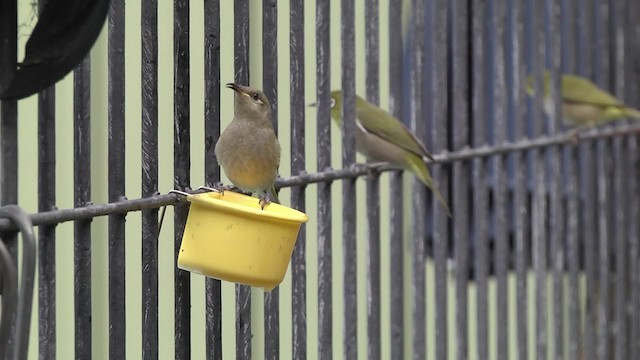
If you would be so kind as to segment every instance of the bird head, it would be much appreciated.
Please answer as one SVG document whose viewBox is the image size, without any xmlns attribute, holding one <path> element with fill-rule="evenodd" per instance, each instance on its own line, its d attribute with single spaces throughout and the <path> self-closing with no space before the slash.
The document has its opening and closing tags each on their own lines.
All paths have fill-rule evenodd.
<svg viewBox="0 0 640 360">
<path fill-rule="evenodd" d="M 330 101 L 331 115 L 333 119 L 339 123 L 340 123 L 342 116 L 342 90 L 335 90 L 331 92 L 330 97 Z"/>
<path fill-rule="evenodd" d="M 329 106 L 330 106 L 331 117 L 339 124 L 341 123 L 342 109 L 342 90 L 335 90 L 330 93 L 330 102 Z M 308 105 L 311 107 L 316 107 L 318 103 L 312 103 Z"/>
<path fill-rule="evenodd" d="M 235 91 L 235 103 L 234 114 L 236 118 L 259 119 L 265 119 L 270 122 L 271 106 L 268 99 L 261 90 L 254 88 L 233 83 L 229 83 L 225 86 Z"/>
</svg>

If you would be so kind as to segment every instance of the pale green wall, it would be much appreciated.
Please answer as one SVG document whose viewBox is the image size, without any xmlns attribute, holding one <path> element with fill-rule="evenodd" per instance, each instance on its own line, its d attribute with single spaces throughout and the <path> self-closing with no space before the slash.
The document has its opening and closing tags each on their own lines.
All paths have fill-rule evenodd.
<svg viewBox="0 0 640 360">
<path fill-rule="evenodd" d="M 126 4 L 126 194 L 128 198 L 140 198 L 140 113 L 140 2 L 129 0 Z M 172 188 L 173 110 L 173 50 L 172 1 L 159 2 L 159 100 L 160 192 L 167 192 Z M 107 203 L 107 89 L 106 28 L 92 51 L 92 191 L 94 203 Z M 57 359 L 72 359 L 74 350 L 73 319 L 73 224 L 65 223 L 58 226 L 56 252 L 57 309 Z M 192 0 L 191 5 L 191 57 L 192 185 L 197 186 L 203 183 L 203 51 L 203 0 Z M 141 357 L 141 278 L 140 213 L 127 215 L 126 267 L 127 358 L 136 359 Z M 107 218 L 93 220 L 92 302 L 93 308 L 93 359 L 106 359 L 108 354 L 107 247 Z M 57 85 L 57 110 L 56 139 L 57 159 L 56 194 L 58 208 L 73 207 L 73 165 L 72 76 L 68 76 Z M 37 174 L 36 97 L 19 102 L 19 204 L 31 212 L 37 211 Z M 173 242 L 172 209 L 168 209 L 159 244 L 159 295 L 160 359 L 173 359 Z M 281 1 L 278 9 L 279 129 L 283 152 L 280 170 L 285 177 L 290 175 L 289 116 L 289 26 L 288 1 Z M 307 318 L 309 359 L 317 357 L 317 330 L 316 185 L 307 188 L 307 213 L 310 218 L 307 228 Z M 333 232 L 334 356 L 342 359 L 342 301 L 341 182 L 333 185 Z M 360 359 L 366 358 L 366 297 L 365 278 L 366 231 L 364 180 L 357 181 L 359 204 L 358 209 L 358 326 Z M 381 179 L 382 283 L 382 350 L 385 358 L 389 356 L 389 262 L 388 258 L 389 240 L 388 178 L 385 174 Z M 194 359 L 204 359 L 204 277 L 192 275 L 192 353 Z M 305 5 L 305 60 L 306 102 L 315 101 L 315 1 L 307 1 Z M 221 83 L 233 81 L 233 2 L 221 0 Z M 223 350 L 226 359 L 235 357 L 234 284 L 223 283 Z M 261 86 L 261 1 L 251 1 L 251 85 Z M 291 289 L 289 272 L 280 288 L 281 318 L 280 322 L 282 359 L 291 359 Z M 331 53 L 332 57 L 332 88 L 340 87 L 340 1 L 332 1 Z M 364 0 L 357 0 L 356 4 L 357 92 L 364 95 Z M 405 309 L 407 330 L 405 355 L 410 356 L 411 297 L 410 292 L 410 216 L 405 220 Z M 252 290 L 254 359 L 261 359 L 264 340 L 263 327 L 262 290 Z M 434 280 L 433 266 L 429 261 L 427 269 L 428 354 L 434 359 Z M 316 171 L 315 138 L 315 111 L 308 108 L 306 115 L 306 140 L 307 168 L 309 172 Z M 455 354 L 455 297 L 453 281 L 449 281 L 449 349 Z M 380 57 L 381 107 L 388 107 L 388 59 L 384 56 Z M 222 128 L 232 119 L 232 92 L 223 88 L 221 102 Z M 471 359 L 475 350 L 475 311 L 474 286 L 470 286 L 469 311 Z M 37 359 L 37 303 L 36 299 L 31 334 L 30 359 Z M 387 20 L 384 10 L 381 16 L 380 50 L 382 54 L 388 53 Z M 334 168 L 340 167 L 340 135 L 334 126 L 332 135 Z M 510 315 L 515 315 L 514 279 L 510 278 Z M 27 2 L 22 2 L 20 22 L 27 22 L 31 15 Z M 491 352 L 495 351 L 495 326 L 491 325 Z M 285 204 L 289 203 L 289 189 L 283 189 L 280 197 Z M 405 176 L 405 197 L 409 199 L 410 177 Z M 380 9 L 388 8 L 388 0 L 380 0 Z M 491 283 L 493 305 L 495 285 Z M 510 328 L 515 330 L 515 323 L 511 319 Z M 493 323 L 495 310 L 489 313 Z M 408 206 L 404 214 L 412 214 Z M 535 344 L 532 334 L 529 345 Z"/>
</svg>

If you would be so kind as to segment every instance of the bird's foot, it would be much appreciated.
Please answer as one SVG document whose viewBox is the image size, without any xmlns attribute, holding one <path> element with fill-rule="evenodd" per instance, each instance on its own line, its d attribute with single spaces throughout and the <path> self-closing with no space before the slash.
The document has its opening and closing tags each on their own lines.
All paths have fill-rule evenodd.
<svg viewBox="0 0 640 360">
<path fill-rule="evenodd" d="M 568 135 L 569 141 L 572 146 L 576 146 L 579 144 L 580 140 L 579 134 L 581 131 L 581 129 L 573 129 L 569 131 Z"/>
<path fill-rule="evenodd" d="M 380 167 L 384 166 L 385 165 L 389 163 L 385 162 L 370 162 L 365 165 L 367 168 L 367 174 L 365 177 L 366 180 L 373 180 L 377 179 L 380 175 Z"/>
<path fill-rule="evenodd" d="M 259 200 L 259 204 L 262 210 L 264 210 L 264 208 L 272 202 L 268 195 L 263 195 L 265 196 L 260 196 Z"/>
<path fill-rule="evenodd" d="M 211 187 L 205 186 L 201 186 L 197 189 L 200 190 L 204 190 L 212 192 L 218 192 L 222 195 L 224 195 L 224 192 L 228 190 L 232 190 L 236 188 L 234 185 L 226 185 L 226 186 L 221 182 L 217 182 Z"/>
</svg>

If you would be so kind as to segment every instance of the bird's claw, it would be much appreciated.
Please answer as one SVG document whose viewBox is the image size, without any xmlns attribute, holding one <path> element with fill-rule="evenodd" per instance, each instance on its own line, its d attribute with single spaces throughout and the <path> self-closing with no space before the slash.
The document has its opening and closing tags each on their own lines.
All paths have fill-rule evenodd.
<svg viewBox="0 0 640 360">
<path fill-rule="evenodd" d="M 264 209 L 267 205 L 271 203 L 271 200 L 270 200 L 268 195 L 263 196 L 265 197 L 260 197 L 259 200 L 259 204 L 261 208 L 261 210 L 265 210 Z"/>
<path fill-rule="evenodd" d="M 222 195 L 224 195 L 224 191 L 231 190 L 235 188 L 236 187 L 232 185 L 228 185 L 226 186 L 221 182 L 217 182 L 210 187 L 206 186 L 201 186 L 197 189 L 200 190 L 206 190 L 212 192 L 218 192 Z"/>
</svg>

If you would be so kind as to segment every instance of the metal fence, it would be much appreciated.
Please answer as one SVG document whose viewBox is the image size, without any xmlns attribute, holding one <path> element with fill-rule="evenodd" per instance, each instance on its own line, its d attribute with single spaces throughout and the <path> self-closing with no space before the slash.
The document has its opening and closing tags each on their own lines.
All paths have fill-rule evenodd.
<svg viewBox="0 0 640 360">
<path fill-rule="evenodd" d="M 525 90 L 527 75 L 534 74 L 534 87 L 540 89 L 542 69 L 549 68 L 554 80 L 563 71 L 587 76 L 631 105 L 640 105 L 639 3 L 635 0 L 582 1 L 417 0 L 318 1 L 262 1 L 262 38 L 250 37 L 250 2 L 237 0 L 233 4 L 234 34 L 221 30 L 220 1 L 206 1 L 173 0 L 174 187 L 188 192 L 193 184 L 213 184 L 221 179 L 213 148 L 220 133 L 221 52 L 234 52 L 234 82 L 249 84 L 250 42 L 262 42 L 262 88 L 275 105 L 274 119 L 290 119 L 290 133 L 279 132 L 280 140 L 290 145 L 290 175 L 277 180 L 280 187 L 291 187 L 291 207 L 314 214 L 308 227 L 317 227 L 317 248 L 307 247 L 307 228 L 301 230 L 291 262 L 291 324 L 283 324 L 279 289 L 264 294 L 264 324 L 252 324 L 251 288 L 241 285 L 235 290 L 235 358 L 256 358 L 251 329 L 263 328 L 265 358 L 473 359 L 632 359 L 640 353 L 639 187 L 638 125 L 625 121 L 581 134 L 578 146 L 559 124 L 558 91 L 552 116 L 542 113 L 542 96 L 527 97 Z M 158 124 L 158 30 L 170 25 L 158 22 L 158 2 L 141 0 L 141 89 L 125 87 L 125 0 L 112 0 L 108 22 L 108 204 L 92 204 L 91 164 L 91 61 L 87 59 L 73 72 L 74 209 L 55 209 L 56 121 L 56 99 L 53 87 L 38 94 L 38 127 L 30 131 L 38 138 L 38 212 L 29 217 L 38 230 L 38 339 L 39 359 L 56 358 L 56 284 L 55 261 L 56 224 L 74 220 L 75 358 L 92 357 L 92 275 L 91 222 L 94 217 L 108 216 L 108 260 L 109 354 L 100 358 L 125 359 L 127 340 L 125 241 L 141 241 L 142 255 L 142 359 L 165 358 L 159 351 L 159 301 L 158 208 L 173 204 L 175 249 L 177 255 L 189 206 L 176 195 L 159 195 Z M 431 169 L 440 189 L 453 207 L 450 219 L 420 183 L 414 180 L 408 189 L 401 172 L 389 167 L 356 168 L 354 99 L 358 74 L 365 74 L 365 98 L 377 104 L 386 93 L 389 111 L 405 121 L 436 155 Z M 16 101 L 1 102 L 0 198 L 3 205 L 18 204 L 18 109 Z M 174 268 L 174 334 L 176 359 L 191 359 L 192 333 L 190 273 Z M 234 358 L 223 351 L 223 314 L 234 306 L 222 301 L 220 280 L 206 279 L 205 341 L 207 359 Z M 141 155 L 126 145 L 125 110 L 126 95 L 142 91 Z M 345 102 L 342 142 L 332 142 L 329 100 L 333 72 L 340 72 Z M 278 19 L 283 7 L 289 11 L 290 78 L 278 77 Z M 191 134 L 191 78 L 204 77 L 204 130 Z M 125 162 L 128 156 L 141 156 L 141 199 L 126 199 Z M 190 13 L 204 11 L 204 44 L 190 42 Z M 142 211 L 141 239 L 125 237 L 125 215 Z M 16 224 L 0 218 L 3 240 L 16 257 Z M 331 67 L 331 30 L 340 26 L 340 68 Z M 365 72 L 357 72 L 357 24 L 364 27 Z M 305 7 L 315 6 L 315 43 L 306 43 Z M 204 136 L 204 164 L 190 162 L 192 137 Z M 204 74 L 196 73 L 189 67 L 193 47 L 204 46 Z M 305 152 L 305 133 L 314 128 L 317 161 Z M 305 93 L 305 69 L 315 68 L 316 93 Z M 332 255 L 337 218 L 341 226 L 342 259 Z M 306 206 L 311 184 L 317 187 L 317 209 Z M 366 200 L 357 195 L 357 180 L 366 176 Z M 358 231 L 357 214 L 366 210 L 366 232 Z M 366 278 L 358 277 L 357 258 L 366 258 Z M 190 179 L 191 167 L 204 167 L 204 179 Z M 331 148 L 342 147 L 341 165 L 333 163 Z M 317 100 L 317 116 L 308 118 L 306 104 Z M 308 312 L 317 312 L 317 330 L 308 328 Z M 234 49 L 221 48 L 221 37 L 233 36 Z M 316 48 L 316 64 L 305 61 L 305 50 Z M 306 270 L 309 257 L 317 258 L 317 274 Z M 290 81 L 290 94 L 278 93 L 278 83 Z M 366 332 L 359 324 L 363 303 L 366 308 Z M 338 204 L 332 196 L 338 181 L 342 192 Z M 342 339 L 333 333 L 336 318 L 341 324 Z M 402 5 L 410 7 L 410 21 L 403 20 Z M 380 49 L 380 33 L 387 39 L 386 53 Z M 358 239 L 366 239 L 366 252 L 358 251 Z M 281 343 L 282 332 L 290 333 L 291 343 Z M 356 21 L 356 7 L 364 8 L 364 17 Z M 331 16 L 333 7 L 339 7 L 340 21 Z M 309 278 L 317 279 L 317 288 L 307 288 Z M 335 262 L 341 262 L 342 274 L 333 272 Z M 290 108 L 278 106 L 288 96 Z M 337 301 L 341 302 L 342 313 L 335 315 Z M 366 281 L 366 294 L 357 290 Z M 342 289 L 333 286 L 339 277 Z"/>
</svg>

